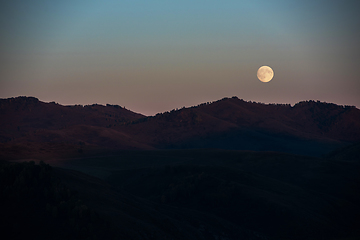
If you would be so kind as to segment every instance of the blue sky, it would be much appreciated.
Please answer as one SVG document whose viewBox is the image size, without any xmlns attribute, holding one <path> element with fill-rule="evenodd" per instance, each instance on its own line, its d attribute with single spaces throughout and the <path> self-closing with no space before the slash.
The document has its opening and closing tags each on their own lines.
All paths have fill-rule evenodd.
<svg viewBox="0 0 360 240">
<path fill-rule="evenodd" d="M 16 0 L 3 3 L 0 9 L 0 99 L 22 95 L 38 97 L 42 101 L 53 101 L 63 104 L 79 104 L 106 103 L 117 104 L 147 115 L 233 96 L 248 100 L 269 103 L 295 103 L 302 100 L 318 100 L 360 107 L 360 76 L 358 72 L 360 61 L 360 18 L 357 12 L 359 5 L 356 1 L 202 1 L 121 1 L 106 0 L 100 1 Z M 274 69 L 275 77 L 270 83 L 261 83 L 256 77 L 256 70 L 263 65 L 269 65 Z"/>
</svg>

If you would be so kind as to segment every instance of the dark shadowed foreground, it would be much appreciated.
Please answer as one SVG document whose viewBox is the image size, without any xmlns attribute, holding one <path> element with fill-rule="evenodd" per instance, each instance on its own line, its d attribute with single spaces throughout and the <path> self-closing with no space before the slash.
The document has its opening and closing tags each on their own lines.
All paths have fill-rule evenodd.
<svg viewBox="0 0 360 240">
<path fill-rule="evenodd" d="M 125 239 L 337 239 L 359 239 L 360 209 L 360 175 L 359 145 L 354 145 L 332 153 L 323 158 L 309 157 L 271 152 L 261 152 L 217 150 L 122 151 L 115 156 L 110 156 L 65 160 L 50 163 L 57 168 L 52 168 L 44 164 L 36 165 L 28 163 L 16 164 L 3 163 L 1 177 L 2 221 L 6 223 L 3 227 L 14 236 L 29 233 L 40 238 L 79 239 L 102 239 L 106 238 Z"/>
</svg>

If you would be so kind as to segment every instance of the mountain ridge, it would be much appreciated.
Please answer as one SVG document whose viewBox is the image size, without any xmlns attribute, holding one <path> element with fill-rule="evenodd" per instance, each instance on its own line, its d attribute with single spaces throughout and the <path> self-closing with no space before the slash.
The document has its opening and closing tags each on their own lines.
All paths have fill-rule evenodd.
<svg viewBox="0 0 360 240">
<path fill-rule="evenodd" d="M 267 104 L 245 101 L 236 97 L 226 98 L 209 103 L 203 103 L 192 107 L 179 109 L 157 114 L 153 116 L 145 116 L 116 105 L 107 104 L 106 106 L 96 104 L 83 106 L 79 105 L 63 106 L 54 102 L 44 103 L 33 97 L 19 97 L 15 98 L 0 99 L 0 112 L 3 117 L 0 120 L 0 147 L 3 156 L 10 156 L 15 157 L 49 155 L 53 152 L 58 152 L 57 156 L 77 156 L 87 152 L 112 150 L 141 149 L 145 150 L 158 149 L 217 148 L 223 149 L 267 151 L 277 151 L 308 155 L 319 155 L 328 153 L 336 148 L 360 141 L 360 110 L 352 106 L 344 106 L 316 101 L 302 101 L 292 106 L 288 104 Z M 55 150 L 44 151 L 40 149 L 49 149 L 51 144 Z"/>
</svg>

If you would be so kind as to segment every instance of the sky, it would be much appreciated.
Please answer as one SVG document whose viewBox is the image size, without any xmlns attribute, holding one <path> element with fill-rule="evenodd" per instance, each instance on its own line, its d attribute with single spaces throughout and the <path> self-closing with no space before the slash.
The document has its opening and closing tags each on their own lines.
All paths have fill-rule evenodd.
<svg viewBox="0 0 360 240">
<path fill-rule="evenodd" d="M 148 115 L 235 96 L 245 100 L 267 103 L 295 103 L 306 100 L 316 100 L 360 107 L 360 14 L 360 2 L 345 0 L 341 1 L 309 0 L 298 1 L 288 0 L 255 0 L 247 1 L 185 0 L 179 1 L 151 0 L 101 0 L 14 0 L 0 3 L 0 98 L 23 96 L 32 96 L 46 102 L 54 101 L 63 105 L 84 104 L 117 104 L 133 111 Z M 257 69 L 264 65 L 270 66 L 274 71 L 274 79 L 266 84 L 257 79 Z"/>
</svg>

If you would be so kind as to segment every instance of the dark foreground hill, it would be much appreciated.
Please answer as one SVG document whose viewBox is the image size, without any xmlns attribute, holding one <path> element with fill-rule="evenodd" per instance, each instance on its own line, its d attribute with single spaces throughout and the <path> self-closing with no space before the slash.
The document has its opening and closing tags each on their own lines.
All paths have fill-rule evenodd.
<svg viewBox="0 0 360 240">
<path fill-rule="evenodd" d="M 42 162 L 38 166 L 32 162 L 26 163 L 12 164 L 5 162 L 0 162 L 0 207 L 1 213 L 0 217 L 1 221 L 0 229 L 3 236 L 10 239 L 97 239 L 101 238 L 112 239 L 116 234 L 109 221 L 99 216 L 99 214 L 85 204 L 74 190 L 68 188 L 58 176 L 54 172 L 52 168 Z"/>
<path fill-rule="evenodd" d="M 39 171 L 31 164 L 26 167 L 16 167 L 18 175 L 10 181 L 2 176 L 2 191 L 10 192 L 21 205 L 12 207 L 16 213 L 8 215 L 6 227 L 10 225 L 16 230 L 25 229 L 31 233 L 27 219 L 33 219 L 32 225 L 45 226 L 49 225 L 53 227 L 53 232 L 76 233 L 74 239 L 80 239 L 90 233 L 98 236 L 106 231 L 106 238 L 133 239 L 297 239 L 311 239 L 350 240 L 359 239 L 360 209 L 360 190 L 359 163 L 345 158 L 339 161 L 338 156 L 354 156 L 354 149 L 347 155 L 345 149 L 326 158 L 307 157 L 280 153 L 219 150 L 124 151 L 115 156 L 72 159 L 50 163 L 63 168 L 50 168 L 42 164 Z M 35 223 L 43 213 L 48 221 L 45 225 Z M 6 204 L 2 203 L 2 207 L 6 209 L 15 202 L 11 198 Z M 41 176 L 52 176 L 56 181 L 44 181 Z M 82 210 L 85 214 L 82 219 L 79 214 Z M 24 179 L 29 188 L 24 188 Z M 47 188 L 44 192 L 40 186 Z M 10 172 L 3 168 L 2 172 Z"/>
<path fill-rule="evenodd" d="M 319 156 L 340 147 L 360 141 L 360 110 L 354 107 L 310 101 L 297 103 L 293 106 L 280 104 L 264 104 L 244 101 L 236 97 L 223 99 L 212 103 L 201 104 L 195 107 L 181 109 L 163 113 L 148 117 L 135 113 L 116 105 L 62 106 L 55 103 L 45 103 L 31 97 L 19 97 L 0 100 L 0 156 L 14 159 L 29 158 L 42 159 L 72 157 L 80 157 L 112 151 L 122 150 L 185 149 L 213 148 L 235 150 L 274 151 L 313 156 Z"/>
</svg>

